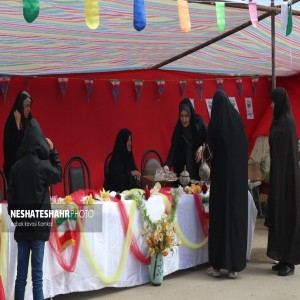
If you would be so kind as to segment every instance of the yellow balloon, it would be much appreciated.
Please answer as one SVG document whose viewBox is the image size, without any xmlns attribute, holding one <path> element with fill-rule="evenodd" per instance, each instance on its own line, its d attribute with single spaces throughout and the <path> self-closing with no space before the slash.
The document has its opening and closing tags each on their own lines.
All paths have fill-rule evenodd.
<svg viewBox="0 0 300 300">
<path fill-rule="evenodd" d="M 97 29 L 99 25 L 100 21 L 99 13 L 98 0 L 86 0 L 84 1 L 85 7 L 85 18 L 87 26 L 91 29 Z"/>
</svg>

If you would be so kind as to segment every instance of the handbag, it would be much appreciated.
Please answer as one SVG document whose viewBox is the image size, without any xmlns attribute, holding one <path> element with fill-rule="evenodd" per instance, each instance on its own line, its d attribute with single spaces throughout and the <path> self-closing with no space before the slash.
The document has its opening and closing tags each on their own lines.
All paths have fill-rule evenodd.
<svg viewBox="0 0 300 300">
<path fill-rule="evenodd" d="M 248 161 L 248 179 L 253 182 L 254 181 L 261 181 L 262 177 L 262 171 L 259 162 L 254 161 L 254 159 L 250 157 Z"/>
</svg>

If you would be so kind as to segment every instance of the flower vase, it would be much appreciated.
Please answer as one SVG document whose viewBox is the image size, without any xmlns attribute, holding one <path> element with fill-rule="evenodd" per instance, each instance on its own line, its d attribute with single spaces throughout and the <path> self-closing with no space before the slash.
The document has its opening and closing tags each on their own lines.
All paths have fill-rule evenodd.
<svg viewBox="0 0 300 300">
<path fill-rule="evenodd" d="M 163 280 L 163 273 L 164 269 L 163 262 L 163 255 L 160 253 L 156 253 L 155 255 L 151 257 L 150 274 L 150 279 L 153 285 L 157 286 L 161 285 L 161 284 Z"/>
</svg>

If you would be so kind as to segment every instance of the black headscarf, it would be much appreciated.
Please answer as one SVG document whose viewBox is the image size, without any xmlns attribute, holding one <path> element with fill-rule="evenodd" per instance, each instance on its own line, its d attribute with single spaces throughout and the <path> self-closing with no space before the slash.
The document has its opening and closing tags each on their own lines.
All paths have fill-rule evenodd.
<svg viewBox="0 0 300 300">
<path fill-rule="evenodd" d="M 202 144 L 206 142 L 206 125 L 203 119 L 199 115 L 195 114 L 194 108 L 189 98 L 185 98 L 180 102 L 179 107 L 179 113 L 177 122 L 173 132 L 172 138 L 171 145 L 166 163 L 170 167 L 174 167 L 175 173 L 179 176 L 183 170 L 185 164 L 191 178 L 191 179 L 195 179 L 200 180 L 198 172 L 199 167 L 195 160 L 195 152 Z M 190 119 L 189 126 L 185 128 L 182 125 L 180 118 L 180 114 L 183 110 L 187 111 Z"/>
<path fill-rule="evenodd" d="M 295 264 L 300 264 L 300 199 L 299 186 L 300 182 L 298 160 L 298 151 L 295 121 L 291 111 L 288 95 L 286 90 L 282 88 L 277 88 L 271 92 L 271 97 L 274 103 L 273 114 L 273 120 L 270 129 L 269 139 L 270 149 L 270 166 L 269 189 L 265 224 L 269 227 L 267 254 L 270 258 L 286 263 Z"/>
<path fill-rule="evenodd" d="M 137 170 L 134 160 L 133 152 L 127 150 L 127 142 L 129 137 L 133 135 L 131 133 L 128 129 L 124 128 L 119 131 L 117 136 L 113 150 L 112 157 L 109 164 L 108 169 L 108 173 L 105 179 L 104 188 L 107 190 L 119 192 L 133 188 L 134 188 L 133 176 L 132 176 L 130 171 Z"/>
<path fill-rule="evenodd" d="M 29 94 L 25 91 L 21 91 L 17 96 L 5 124 L 4 133 L 4 164 L 3 169 L 8 182 L 9 178 L 9 173 L 12 165 L 16 162 L 18 150 L 21 144 L 24 134 L 24 132 L 27 126 L 28 122 L 32 117 L 31 113 L 29 114 L 28 119 L 25 119 L 24 114 L 24 102 L 28 102 L 32 103 L 32 100 Z M 14 115 L 14 112 L 17 110 L 21 115 L 20 131 L 17 127 Z"/>
<path fill-rule="evenodd" d="M 211 116 L 211 120 L 208 126 L 208 140 L 213 154 L 211 164 L 210 208 L 209 235 L 209 261 L 212 266 L 217 269 L 225 269 L 238 272 L 244 269 L 246 264 L 248 213 L 248 143 L 241 118 L 236 110 L 230 102 L 226 94 L 219 89 L 214 95 L 212 105 Z"/>
</svg>

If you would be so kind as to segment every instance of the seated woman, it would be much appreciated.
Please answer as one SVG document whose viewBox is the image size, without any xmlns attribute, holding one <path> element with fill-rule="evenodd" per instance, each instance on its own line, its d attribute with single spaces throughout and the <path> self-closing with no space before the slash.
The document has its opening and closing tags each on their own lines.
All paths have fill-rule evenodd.
<svg viewBox="0 0 300 300">
<path fill-rule="evenodd" d="M 128 129 L 124 128 L 119 131 L 116 139 L 111 159 L 109 163 L 107 175 L 105 179 L 104 186 L 105 190 L 120 192 L 134 188 L 141 188 L 141 183 L 140 179 L 141 175 L 136 166 L 135 163 L 132 150 L 132 134 Z"/>
<path fill-rule="evenodd" d="M 202 146 L 206 141 L 207 131 L 205 122 L 200 116 L 196 114 L 190 99 L 186 98 L 181 101 L 179 107 L 179 114 L 177 122 L 173 132 L 170 150 L 164 168 L 167 171 L 170 167 L 174 167 L 174 171 L 178 176 L 183 171 L 185 165 L 191 179 L 199 180 L 199 165 L 202 155 Z"/>
</svg>

